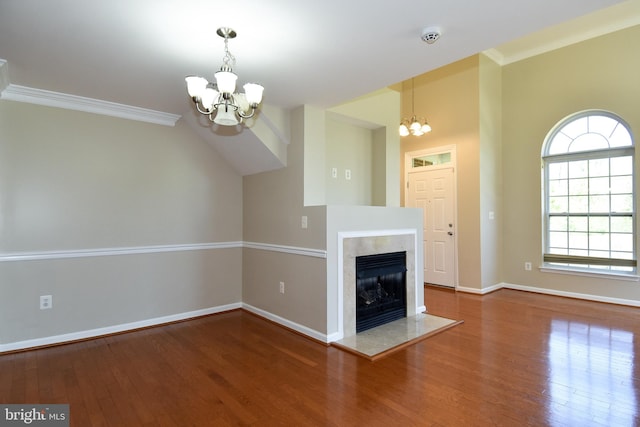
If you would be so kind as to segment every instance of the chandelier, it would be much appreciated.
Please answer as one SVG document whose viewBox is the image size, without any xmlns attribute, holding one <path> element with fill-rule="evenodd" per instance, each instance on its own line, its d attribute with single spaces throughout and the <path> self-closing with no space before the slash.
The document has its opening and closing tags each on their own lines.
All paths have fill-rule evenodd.
<svg viewBox="0 0 640 427">
<path fill-rule="evenodd" d="M 431 131 L 431 127 L 424 118 L 415 116 L 414 110 L 415 112 L 414 95 L 414 80 L 412 77 L 412 116 L 410 119 L 404 118 L 401 122 L 399 128 L 399 134 L 404 137 L 409 135 L 420 136 Z"/>
<path fill-rule="evenodd" d="M 210 121 L 219 125 L 232 126 L 239 124 L 243 119 L 253 117 L 262 100 L 263 86 L 253 83 L 248 83 L 243 86 L 245 93 L 235 93 L 237 76 L 233 71 L 235 64 L 235 58 L 228 50 L 228 40 L 236 37 L 236 32 L 230 28 L 223 27 L 218 29 L 216 33 L 224 39 L 224 52 L 223 63 L 219 71 L 215 73 L 215 83 L 209 82 L 205 78 L 197 76 L 189 76 L 185 78 L 187 85 L 187 91 L 199 112 L 207 116 Z"/>
</svg>

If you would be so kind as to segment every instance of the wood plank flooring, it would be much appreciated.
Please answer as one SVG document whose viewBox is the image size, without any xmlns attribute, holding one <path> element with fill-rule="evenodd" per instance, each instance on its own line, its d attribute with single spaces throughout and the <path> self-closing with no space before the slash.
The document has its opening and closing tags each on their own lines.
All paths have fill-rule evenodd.
<svg viewBox="0 0 640 427">
<path fill-rule="evenodd" d="M 424 299 L 430 314 L 465 320 L 463 324 L 374 362 L 317 343 L 248 313 L 236 311 L 145 330 L 56 347 L 0 356 L 0 403 L 70 403 L 72 426 L 225 426 L 229 425 L 292 426 L 639 426 L 640 364 L 635 363 L 639 354 L 640 309 L 508 290 L 480 296 L 427 287 Z"/>
</svg>

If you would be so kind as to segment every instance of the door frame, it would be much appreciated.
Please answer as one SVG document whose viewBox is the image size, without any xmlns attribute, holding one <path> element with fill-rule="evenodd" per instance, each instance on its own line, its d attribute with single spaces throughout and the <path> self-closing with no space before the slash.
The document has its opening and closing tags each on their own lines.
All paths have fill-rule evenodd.
<svg viewBox="0 0 640 427">
<path fill-rule="evenodd" d="M 447 145 L 437 147 L 413 151 L 405 152 L 404 167 L 404 206 L 408 205 L 409 192 L 407 191 L 409 183 L 409 174 L 413 172 L 422 172 L 440 169 L 453 169 L 453 191 L 453 211 L 455 227 L 454 242 L 454 272 L 453 289 L 455 290 L 459 287 L 458 278 L 458 223 L 458 219 L 457 182 L 457 168 L 456 145 Z M 414 158 L 441 154 L 450 153 L 451 157 L 451 161 L 446 164 L 412 167 Z"/>
</svg>

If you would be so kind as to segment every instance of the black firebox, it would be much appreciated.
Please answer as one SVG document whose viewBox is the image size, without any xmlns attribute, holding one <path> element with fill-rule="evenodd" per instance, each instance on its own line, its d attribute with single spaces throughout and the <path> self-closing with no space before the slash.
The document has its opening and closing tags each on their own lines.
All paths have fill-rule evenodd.
<svg viewBox="0 0 640 427">
<path fill-rule="evenodd" d="M 406 252 L 395 252 L 356 257 L 356 333 L 402 318 L 406 316 Z"/>
</svg>

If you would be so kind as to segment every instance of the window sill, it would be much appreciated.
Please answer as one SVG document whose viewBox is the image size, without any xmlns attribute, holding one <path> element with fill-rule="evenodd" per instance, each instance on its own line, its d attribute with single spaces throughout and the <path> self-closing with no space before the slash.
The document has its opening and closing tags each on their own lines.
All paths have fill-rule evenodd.
<svg viewBox="0 0 640 427">
<path fill-rule="evenodd" d="M 637 282 L 640 281 L 640 277 L 635 273 L 620 273 L 592 271 L 563 267 L 547 266 L 542 266 L 538 269 L 542 272 L 556 273 L 561 274 L 581 276 L 603 278 L 626 281 L 633 281 Z"/>
</svg>

